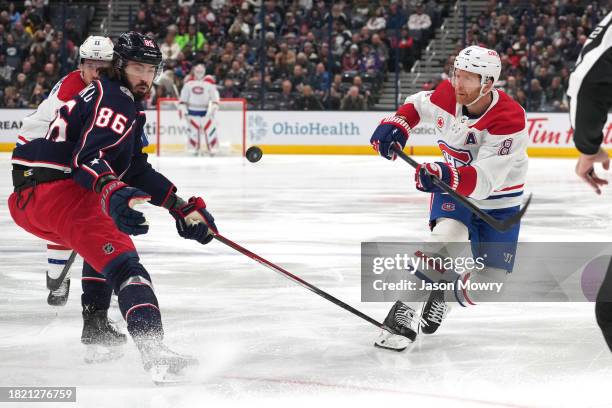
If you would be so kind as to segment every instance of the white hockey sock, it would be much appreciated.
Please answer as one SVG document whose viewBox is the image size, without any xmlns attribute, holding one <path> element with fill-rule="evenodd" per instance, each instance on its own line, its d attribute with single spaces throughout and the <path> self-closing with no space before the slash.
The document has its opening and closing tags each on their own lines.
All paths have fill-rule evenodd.
<svg viewBox="0 0 612 408">
<path fill-rule="evenodd" d="M 50 278 L 55 279 L 59 277 L 71 254 L 72 250 L 64 246 L 48 242 L 47 245 L 47 272 Z M 69 278 L 70 274 L 69 270 L 67 277 L 65 278 Z"/>
</svg>

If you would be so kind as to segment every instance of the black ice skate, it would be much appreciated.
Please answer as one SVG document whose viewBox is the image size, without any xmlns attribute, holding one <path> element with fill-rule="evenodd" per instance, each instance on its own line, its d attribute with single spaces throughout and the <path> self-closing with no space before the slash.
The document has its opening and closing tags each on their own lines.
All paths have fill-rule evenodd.
<svg viewBox="0 0 612 408">
<path fill-rule="evenodd" d="M 54 290 L 50 288 L 49 280 L 51 279 L 47 273 L 47 288 L 50 289 L 49 294 L 47 298 L 47 303 L 52 306 L 64 306 L 67 302 L 69 296 L 70 282 L 69 278 L 65 280 L 60 283 L 58 288 Z"/>
<path fill-rule="evenodd" d="M 117 330 L 108 319 L 107 314 L 107 310 L 96 310 L 90 307 L 84 307 L 83 314 L 83 329 L 81 338 L 81 342 L 87 346 L 87 353 L 85 359 L 86 363 L 94 363 L 117 359 L 123 355 L 122 345 L 126 343 L 127 339 L 126 335 Z"/>
<path fill-rule="evenodd" d="M 444 291 L 440 290 L 433 290 L 431 293 L 427 301 L 423 306 L 421 317 L 422 324 L 421 325 L 421 331 L 425 334 L 432 334 L 437 331 L 446 315 L 448 312 L 449 308 L 444 299 Z"/>
<path fill-rule="evenodd" d="M 383 323 L 387 327 L 398 334 L 391 333 L 391 331 L 383 330 L 375 342 L 375 346 L 378 347 L 396 351 L 403 351 L 416 340 L 417 333 L 414 327 L 419 325 L 415 310 L 401 301 L 397 301 L 393 306 L 389 312 Z"/>
<path fill-rule="evenodd" d="M 185 371 L 186 368 L 198 365 L 198 360 L 194 357 L 177 353 L 169 349 L 160 339 L 154 338 L 139 338 L 141 339 L 134 339 L 140 351 L 144 369 L 150 372 L 153 382 L 158 385 L 172 383 L 186 382 Z"/>
</svg>

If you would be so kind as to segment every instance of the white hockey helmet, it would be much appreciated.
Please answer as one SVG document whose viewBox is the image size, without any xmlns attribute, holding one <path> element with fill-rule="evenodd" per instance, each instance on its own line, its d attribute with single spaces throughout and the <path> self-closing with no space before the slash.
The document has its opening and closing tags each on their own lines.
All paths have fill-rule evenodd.
<svg viewBox="0 0 612 408">
<path fill-rule="evenodd" d="M 107 61 L 112 61 L 113 57 L 113 49 L 114 45 L 112 41 L 109 37 L 97 36 L 89 36 L 82 44 L 79 48 L 79 55 L 81 62 L 85 59 Z"/>
<path fill-rule="evenodd" d="M 481 75 L 481 85 L 486 85 L 488 79 L 492 78 L 494 83 L 498 82 L 501 72 L 501 60 L 498 54 L 495 50 L 485 48 L 478 46 L 469 46 L 461 51 L 456 57 L 454 63 L 454 68 Z"/>
<path fill-rule="evenodd" d="M 494 85 L 498 81 L 501 74 L 501 60 L 497 52 L 494 50 L 478 46 L 469 46 L 461 51 L 455 58 L 451 80 L 455 87 L 454 79 L 455 75 L 454 71 L 459 69 L 480 75 L 480 89 L 479 96 L 466 106 L 473 105 L 485 95 L 483 91 L 489 79 L 491 79 Z"/>
<path fill-rule="evenodd" d="M 204 77 L 206 73 L 206 70 L 204 65 L 202 64 L 197 64 L 193 69 L 193 74 L 194 78 L 198 80 L 202 80 Z"/>
</svg>

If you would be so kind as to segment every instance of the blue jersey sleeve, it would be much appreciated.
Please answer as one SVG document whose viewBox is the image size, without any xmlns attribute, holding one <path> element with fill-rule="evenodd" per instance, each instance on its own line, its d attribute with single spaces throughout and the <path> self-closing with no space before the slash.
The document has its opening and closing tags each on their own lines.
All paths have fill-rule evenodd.
<svg viewBox="0 0 612 408">
<path fill-rule="evenodd" d="M 122 180 L 128 184 L 141 190 L 151 195 L 151 204 L 167 208 L 172 205 L 175 199 L 174 194 L 177 190 L 173 183 L 162 174 L 156 171 L 147 160 L 148 154 L 140 152 L 136 153 L 133 159 L 129 170 L 124 176 Z"/>
</svg>

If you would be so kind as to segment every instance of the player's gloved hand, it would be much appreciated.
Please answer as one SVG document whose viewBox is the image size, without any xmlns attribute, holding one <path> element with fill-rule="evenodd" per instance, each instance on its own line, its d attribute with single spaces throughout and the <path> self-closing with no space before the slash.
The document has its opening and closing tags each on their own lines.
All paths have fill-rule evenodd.
<svg viewBox="0 0 612 408">
<path fill-rule="evenodd" d="M 180 236 L 186 239 L 192 239 L 202 244 L 208 244 L 213 238 L 213 234 L 218 232 L 213 216 L 206 210 L 206 206 L 204 200 L 199 197 L 191 197 L 188 202 L 179 207 L 173 208 L 170 211 L 171 215 L 175 218 L 177 230 Z"/>
<path fill-rule="evenodd" d="M 102 187 L 100 192 L 102 211 L 113 219 L 119 230 L 130 235 L 138 235 L 147 233 L 149 228 L 143 213 L 132 208 L 136 205 L 143 203 L 152 199 L 150 195 L 136 188 L 131 187 L 119 180 L 112 180 Z"/>
<path fill-rule="evenodd" d="M 459 183 L 459 174 L 456 168 L 445 162 L 434 162 L 432 163 L 423 163 L 416 167 L 415 176 L 416 188 L 421 191 L 426 192 L 433 192 L 431 193 L 444 192 L 440 188 L 433 183 L 432 176 L 435 176 L 450 186 L 454 190 L 456 190 Z"/>
<path fill-rule="evenodd" d="M 376 128 L 370 140 L 370 142 L 374 149 L 376 151 L 383 157 L 390 160 L 395 160 L 398 156 L 391 150 L 391 146 L 394 145 L 402 149 L 404 148 L 408 139 L 410 127 L 407 121 L 401 116 L 391 116 L 381 120 L 380 124 Z"/>
<path fill-rule="evenodd" d="M 469 165 L 458 168 L 446 162 L 435 162 L 431 163 L 423 163 L 416 167 L 415 176 L 416 188 L 421 191 L 435 193 L 444 191 L 434 184 L 432 177 L 434 176 L 440 179 L 458 193 L 464 196 L 469 196 L 474 192 L 477 182 L 477 172 L 475 167 Z"/>
</svg>

